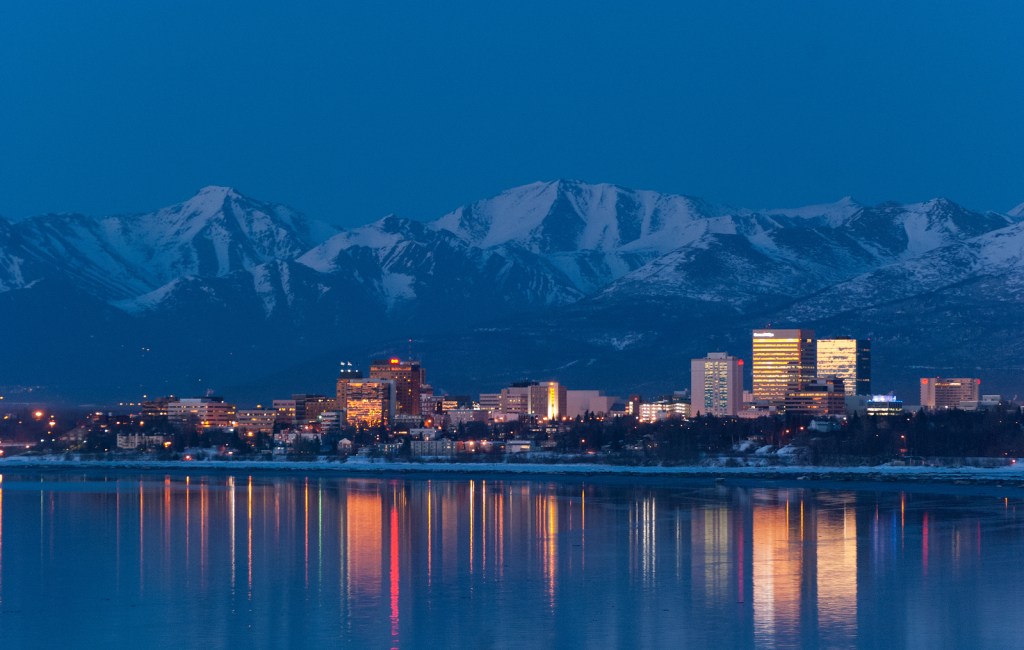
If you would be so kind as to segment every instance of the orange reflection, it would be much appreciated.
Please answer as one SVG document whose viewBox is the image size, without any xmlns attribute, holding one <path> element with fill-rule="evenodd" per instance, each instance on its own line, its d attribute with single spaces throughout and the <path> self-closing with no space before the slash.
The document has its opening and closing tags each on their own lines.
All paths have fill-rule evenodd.
<svg viewBox="0 0 1024 650">
<path fill-rule="evenodd" d="M 202 586 L 205 588 L 206 584 L 206 576 L 208 560 L 208 517 L 209 513 L 208 508 L 208 485 L 205 479 L 200 483 L 200 493 L 201 497 L 200 510 L 200 522 L 201 526 L 200 537 L 200 545 L 201 549 L 200 566 Z"/>
<path fill-rule="evenodd" d="M 164 537 L 163 541 L 164 547 L 164 559 L 165 563 L 170 563 L 171 533 L 171 483 L 170 476 L 165 476 L 164 481 L 164 498 L 163 502 L 164 514 Z"/>
<path fill-rule="evenodd" d="M 470 479 L 469 484 L 469 567 L 471 576 L 474 568 L 474 532 L 475 510 L 475 481 Z"/>
<path fill-rule="evenodd" d="M 185 494 L 186 503 L 185 516 L 185 536 L 186 540 L 185 547 L 185 564 L 186 576 L 189 576 L 190 562 L 189 563 L 190 552 L 190 477 L 186 476 L 185 485 L 186 483 Z"/>
<path fill-rule="evenodd" d="M 821 509 L 817 514 L 817 540 L 816 544 L 818 608 L 819 627 L 828 627 L 828 644 L 842 646 L 856 645 L 857 616 L 857 546 L 855 509 L 844 505 L 842 511 Z"/>
<path fill-rule="evenodd" d="M 429 586 L 432 580 L 432 569 L 433 547 L 432 533 L 433 525 L 432 497 L 433 495 L 431 483 L 429 480 L 427 483 L 427 581 Z"/>
<path fill-rule="evenodd" d="M 453 489 L 452 484 L 446 483 L 438 505 L 441 509 L 441 542 L 442 554 L 441 558 L 442 574 L 447 577 L 457 572 L 459 556 L 458 546 L 459 542 L 459 515 L 458 500 L 452 494 Z"/>
<path fill-rule="evenodd" d="M 390 544 L 389 555 L 390 559 L 389 568 L 390 606 L 391 635 L 393 644 L 398 643 L 399 619 L 399 548 L 398 536 L 399 530 L 397 508 L 393 501 L 390 513 L 389 532 Z"/>
<path fill-rule="evenodd" d="M 545 575 L 547 583 L 550 608 L 554 609 L 556 575 L 557 571 L 557 561 L 558 509 L 557 498 L 553 495 L 549 495 L 544 503 L 546 512 L 545 541 Z"/>
<path fill-rule="evenodd" d="M 379 493 L 350 491 L 348 495 L 346 515 L 346 544 L 348 549 L 347 568 L 349 582 L 348 589 L 350 594 L 357 594 L 375 599 L 379 596 L 381 575 L 382 525 L 382 499 Z"/>
<path fill-rule="evenodd" d="M 252 476 L 248 476 L 247 497 L 247 560 L 248 564 L 247 569 L 248 597 L 250 601 L 252 599 L 253 577 L 253 556 L 252 552 L 253 542 L 253 517 L 252 513 L 253 495 L 253 485 Z"/>
<path fill-rule="evenodd" d="M 505 499 L 503 490 L 498 490 L 495 494 L 496 526 L 496 545 L 495 552 L 496 556 L 495 560 L 498 571 L 499 577 L 503 575 L 504 561 L 504 539 L 505 529 L 504 525 L 505 509 Z"/>
<path fill-rule="evenodd" d="M 755 644 L 759 646 L 769 644 L 780 634 L 791 634 L 799 627 L 803 550 L 799 536 L 791 537 L 788 506 L 768 505 L 755 505 L 752 515 L 753 523 L 752 533 L 754 622 Z M 803 534 L 803 502 L 801 501 L 798 526 L 799 535 Z"/>
<path fill-rule="evenodd" d="M 230 571 L 230 582 L 232 595 L 234 594 L 236 583 L 236 500 L 235 479 L 232 475 L 227 478 L 229 517 Z"/>
</svg>

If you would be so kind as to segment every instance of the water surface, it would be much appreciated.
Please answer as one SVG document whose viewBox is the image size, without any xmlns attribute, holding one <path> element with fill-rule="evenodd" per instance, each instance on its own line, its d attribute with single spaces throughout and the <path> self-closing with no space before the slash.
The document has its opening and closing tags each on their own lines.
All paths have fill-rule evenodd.
<svg viewBox="0 0 1024 650">
<path fill-rule="evenodd" d="M 19 473 L 4 473 L 0 482 L 0 638 L 3 647 L 467 647 L 1023 647 L 1015 613 L 1024 603 L 1024 531 L 1021 493 L 976 492 L 972 494 L 715 485 L 692 481 L 466 479 L 364 478 L 232 474 Z"/>
</svg>

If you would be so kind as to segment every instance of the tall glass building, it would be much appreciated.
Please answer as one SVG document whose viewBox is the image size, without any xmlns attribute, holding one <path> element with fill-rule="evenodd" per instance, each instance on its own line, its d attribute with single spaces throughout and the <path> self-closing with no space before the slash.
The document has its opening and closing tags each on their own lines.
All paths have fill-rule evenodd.
<svg viewBox="0 0 1024 650">
<path fill-rule="evenodd" d="M 396 389 L 396 413 L 406 415 L 421 415 L 421 387 L 425 382 L 424 370 L 418 362 L 412 361 L 404 361 L 398 358 L 391 358 L 372 361 L 369 374 L 371 378 L 394 381 Z"/>
<path fill-rule="evenodd" d="M 855 339 L 851 337 L 839 337 L 830 339 L 821 339 L 817 341 L 817 357 L 816 361 L 818 377 L 835 377 L 842 379 L 846 395 L 871 395 L 871 344 L 869 339 Z"/>
<path fill-rule="evenodd" d="M 752 332 L 753 344 L 752 366 L 753 388 L 754 402 L 772 405 L 784 409 L 787 393 L 799 391 L 816 377 L 814 334 L 813 330 L 801 329 L 757 329 Z"/>
</svg>

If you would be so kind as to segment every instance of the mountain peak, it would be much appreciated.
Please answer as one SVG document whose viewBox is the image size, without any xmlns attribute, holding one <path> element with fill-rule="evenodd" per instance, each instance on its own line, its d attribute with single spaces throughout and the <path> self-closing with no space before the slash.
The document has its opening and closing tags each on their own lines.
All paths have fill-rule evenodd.
<svg viewBox="0 0 1024 650">
<path fill-rule="evenodd" d="M 226 196 L 228 195 L 241 196 L 232 186 L 208 185 L 201 188 L 196 192 L 196 196 L 205 195 L 217 195 Z"/>
<path fill-rule="evenodd" d="M 853 215 L 865 207 L 851 196 L 845 196 L 832 203 L 817 204 L 796 208 L 766 210 L 771 214 L 780 214 L 788 216 L 812 219 L 817 218 L 824 218 L 830 225 L 835 226 L 843 223 Z"/>
<path fill-rule="evenodd" d="M 252 202 L 231 187 L 225 186 L 210 185 L 201 188 L 191 197 L 180 204 L 183 208 L 187 206 L 187 213 L 214 214 L 220 211 L 226 203 L 242 200 Z"/>
</svg>

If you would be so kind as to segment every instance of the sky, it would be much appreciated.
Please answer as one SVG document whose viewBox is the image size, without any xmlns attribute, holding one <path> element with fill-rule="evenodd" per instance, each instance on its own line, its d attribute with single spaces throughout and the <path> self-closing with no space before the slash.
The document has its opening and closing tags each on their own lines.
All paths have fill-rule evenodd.
<svg viewBox="0 0 1024 650">
<path fill-rule="evenodd" d="M 568 178 L 685 194 L 745 207 L 788 207 L 854 197 L 862 202 L 909 201 L 945 196 L 975 209 L 1007 210 L 1024 201 L 1024 38 L 1024 4 L 1016 0 L 843 2 L 837 0 L 684 2 L 480 1 L 375 3 L 247 0 L 242 2 L 182 0 L 5 0 L 0 5 L 0 214 L 13 219 L 48 212 L 78 212 L 95 215 L 148 211 L 186 199 L 203 185 L 229 185 L 252 197 L 288 204 L 312 217 L 352 227 L 391 213 L 430 220 L 462 204 L 535 180 Z"/>
</svg>

